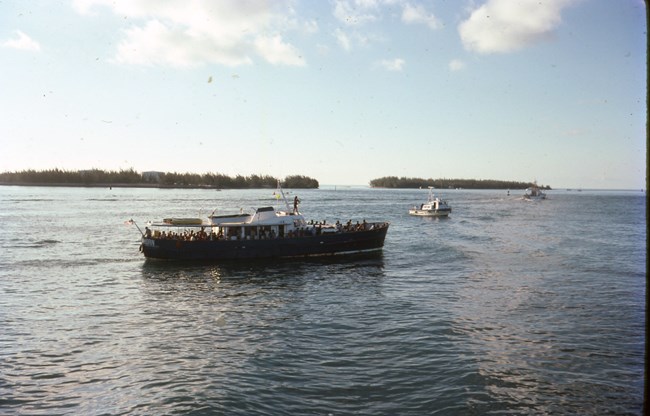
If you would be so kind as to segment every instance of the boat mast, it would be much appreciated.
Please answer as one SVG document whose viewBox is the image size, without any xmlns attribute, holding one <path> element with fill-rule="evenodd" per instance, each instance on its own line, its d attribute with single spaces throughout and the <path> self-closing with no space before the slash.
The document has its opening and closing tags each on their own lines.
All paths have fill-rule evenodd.
<svg viewBox="0 0 650 416">
<path fill-rule="evenodd" d="M 125 222 L 125 224 L 128 224 L 135 225 L 135 226 L 138 230 L 142 236 L 143 237 L 145 237 L 145 235 L 137 224 L 133 219 L 131 219 Z"/>
<path fill-rule="evenodd" d="M 278 180 L 277 183 L 277 188 L 285 204 L 287 212 L 288 213 L 292 212 L 289 204 L 284 193 L 280 183 L 280 180 Z"/>
</svg>

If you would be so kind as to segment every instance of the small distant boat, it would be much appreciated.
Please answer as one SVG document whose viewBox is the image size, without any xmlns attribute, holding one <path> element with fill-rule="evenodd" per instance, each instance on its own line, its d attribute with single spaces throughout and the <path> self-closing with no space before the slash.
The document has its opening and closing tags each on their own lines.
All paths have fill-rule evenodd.
<svg viewBox="0 0 650 416">
<path fill-rule="evenodd" d="M 442 200 L 434 195 L 433 191 L 433 187 L 429 186 L 429 193 L 427 202 L 414 207 L 409 210 L 409 214 L 415 216 L 438 217 L 448 216 L 452 210 L 446 201 Z"/>
<path fill-rule="evenodd" d="M 546 199 L 546 194 L 542 191 L 538 187 L 536 182 L 534 182 L 532 186 L 526 189 L 524 194 L 523 199 L 528 200 L 541 200 Z"/>
</svg>

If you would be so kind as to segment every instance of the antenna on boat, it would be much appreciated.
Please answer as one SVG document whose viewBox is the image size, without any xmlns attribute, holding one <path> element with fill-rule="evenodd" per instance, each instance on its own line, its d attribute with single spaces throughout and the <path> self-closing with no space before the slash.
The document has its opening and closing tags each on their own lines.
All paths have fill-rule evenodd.
<svg viewBox="0 0 650 416">
<path fill-rule="evenodd" d="M 287 212 L 288 213 L 292 212 L 289 204 L 284 193 L 280 183 L 280 180 L 278 180 L 277 183 L 277 188 L 279 192 L 279 194 L 282 198 L 285 204 Z"/>
</svg>

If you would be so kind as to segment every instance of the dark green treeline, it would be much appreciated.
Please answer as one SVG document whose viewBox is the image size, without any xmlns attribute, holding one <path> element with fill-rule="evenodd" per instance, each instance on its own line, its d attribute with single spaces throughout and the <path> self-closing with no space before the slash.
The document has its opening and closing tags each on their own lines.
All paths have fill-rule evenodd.
<svg viewBox="0 0 650 416">
<path fill-rule="evenodd" d="M 389 176 L 371 180 L 370 187 L 395 188 L 424 188 L 431 186 L 440 189 L 448 188 L 479 189 L 525 189 L 533 185 L 533 182 L 502 181 L 496 180 L 455 179 L 427 179 Z M 545 186 L 539 185 L 539 189 L 552 189 L 547 185 Z"/>
<path fill-rule="evenodd" d="M 42 171 L 30 170 L 0 173 L 0 183 L 14 185 L 59 185 L 92 186 L 103 185 L 120 186 L 179 187 L 205 187 L 221 189 L 242 189 L 275 188 L 279 178 L 266 175 L 237 176 L 233 177 L 217 173 L 210 173 L 198 174 L 192 173 L 144 172 L 140 173 L 132 169 L 116 171 L 106 171 L 98 169 L 75 171 L 57 169 L 41 170 Z M 281 182 L 282 186 L 288 188 L 320 188 L 317 180 L 301 175 L 292 175 L 284 178 Z"/>
</svg>

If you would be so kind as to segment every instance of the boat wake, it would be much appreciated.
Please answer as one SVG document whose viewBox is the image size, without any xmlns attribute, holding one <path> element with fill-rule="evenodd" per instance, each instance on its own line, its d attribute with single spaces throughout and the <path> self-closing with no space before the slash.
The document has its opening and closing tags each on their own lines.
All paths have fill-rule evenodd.
<svg viewBox="0 0 650 416">
<path fill-rule="evenodd" d="M 53 239 L 42 239 L 44 240 L 29 241 L 25 241 L 21 240 L 14 243 L 13 246 L 19 248 L 40 248 L 49 247 L 59 243 L 61 243 L 61 241 Z"/>
</svg>

